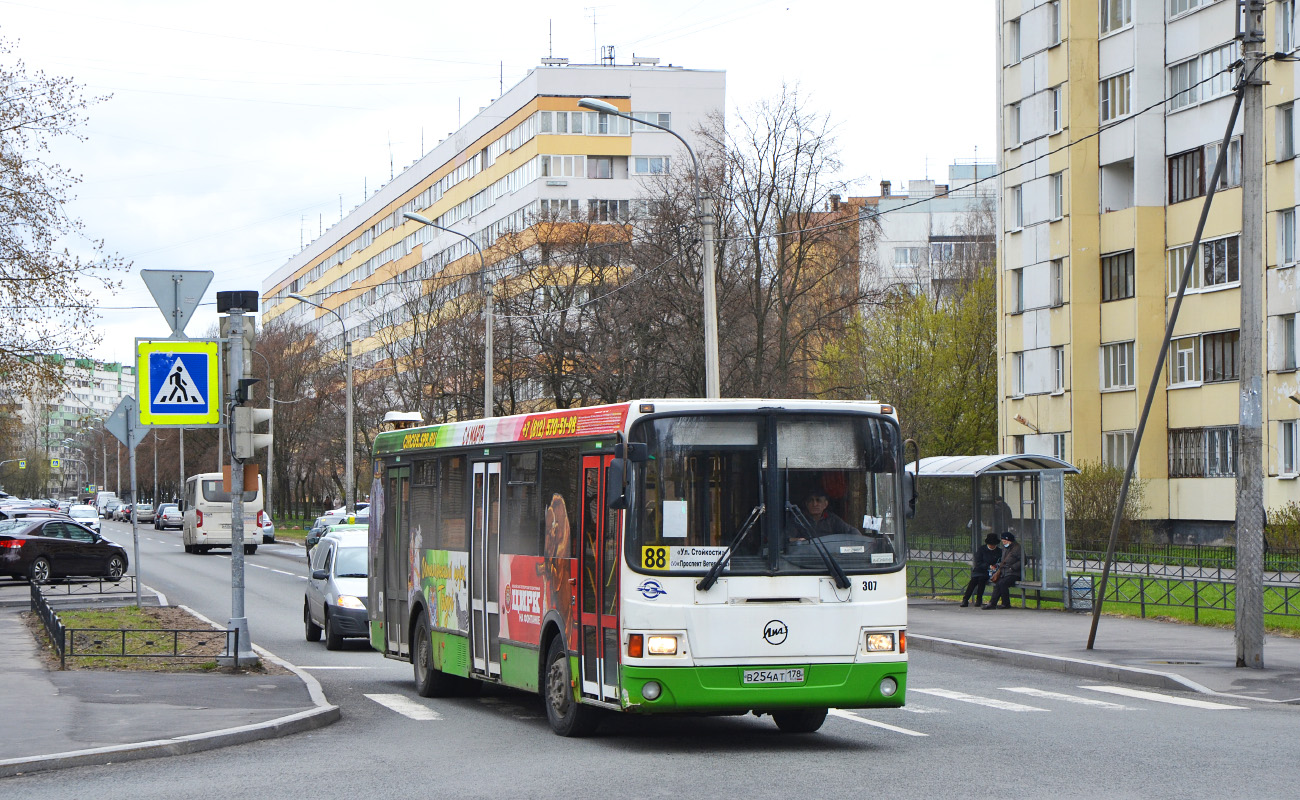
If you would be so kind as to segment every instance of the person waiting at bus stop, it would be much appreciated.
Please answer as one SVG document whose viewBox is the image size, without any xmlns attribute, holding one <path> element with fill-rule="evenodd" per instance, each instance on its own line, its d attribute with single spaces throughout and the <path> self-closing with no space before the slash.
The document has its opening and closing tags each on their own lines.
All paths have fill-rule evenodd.
<svg viewBox="0 0 1300 800">
<path fill-rule="evenodd" d="M 998 547 L 999 539 L 996 534 L 989 533 L 985 537 L 983 546 L 979 547 L 974 554 L 972 564 L 970 580 L 965 588 L 960 607 L 968 607 L 971 596 L 975 596 L 975 602 L 977 606 L 982 606 L 984 593 L 991 576 L 1001 558 L 1002 554 Z"/>
<path fill-rule="evenodd" d="M 981 606 L 985 610 L 990 610 L 996 608 L 1000 599 L 1003 609 L 1011 608 L 1009 590 L 1021 577 L 1021 547 L 1018 543 L 1014 534 L 1010 532 L 1001 534 L 1001 541 L 1004 548 L 1002 555 L 992 579 L 994 583 L 994 588 L 987 605 Z"/>
</svg>

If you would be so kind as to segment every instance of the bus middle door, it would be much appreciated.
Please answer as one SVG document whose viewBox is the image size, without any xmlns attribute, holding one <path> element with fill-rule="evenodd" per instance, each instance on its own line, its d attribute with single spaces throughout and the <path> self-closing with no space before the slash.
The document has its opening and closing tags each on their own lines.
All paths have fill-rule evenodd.
<svg viewBox="0 0 1300 800">
<path fill-rule="evenodd" d="M 584 456 L 582 464 L 584 507 L 582 518 L 580 580 L 581 584 L 580 599 L 582 690 L 584 694 L 610 702 L 618 702 L 619 673 L 618 668 L 620 651 L 618 617 L 618 512 L 606 507 L 604 472 L 613 456 Z"/>
<path fill-rule="evenodd" d="M 410 649 L 408 628 L 409 613 L 408 576 L 411 572 L 410 534 L 408 517 L 411 469 L 406 466 L 387 469 L 386 505 L 384 509 L 383 532 L 385 539 L 383 546 L 386 552 L 384 559 L 384 617 L 387 651 L 394 654 L 409 655 Z"/>
<path fill-rule="evenodd" d="M 500 676 L 499 604 L 500 536 L 501 461 L 486 461 L 473 464 L 471 541 L 470 546 L 470 577 L 472 662 L 474 672 L 491 676 Z"/>
</svg>

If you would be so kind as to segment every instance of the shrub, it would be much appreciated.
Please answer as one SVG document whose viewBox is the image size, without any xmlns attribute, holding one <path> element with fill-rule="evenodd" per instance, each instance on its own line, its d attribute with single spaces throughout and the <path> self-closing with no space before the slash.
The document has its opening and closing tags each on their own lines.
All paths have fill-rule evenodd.
<svg viewBox="0 0 1300 800">
<path fill-rule="evenodd" d="M 1108 546 L 1110 530 L 1122 483 L 1124 470 L 1102 464 L 1101 461 L 1077 463 L 1080 473 L 1066 477 L 1064 486 L 1067 530 L 1071 546 L 1076 548 L 1102 550 Z M 1136 478 L 1131 481 L 1125 509 L 1121 519 L 1118 543 L 1124 545 L 1136 540 L 1140 533 L 1140 519 L 1145 509 L 1144 498 L 1145 482 Z"/>
</svg>

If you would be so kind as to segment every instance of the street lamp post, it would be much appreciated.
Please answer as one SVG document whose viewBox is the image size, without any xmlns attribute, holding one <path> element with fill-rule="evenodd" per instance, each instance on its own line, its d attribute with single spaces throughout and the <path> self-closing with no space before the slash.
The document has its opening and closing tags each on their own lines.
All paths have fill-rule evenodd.
<svg viewBox="0 0 1300 800">
<path fill-rule="evenodd" d="M 485 404 L 484 417 L 493 417 L 494 392 L 493 319 L 494 288 L 485 266 L 485 260 L 479 244 L 470 236 L 437 224 L 422 215 L 404 211 L 403 216 L 408 219 L 460 237 L 469 242 L 476 249 L 480 263 L 480 272 L 484 280 L 485 292 L 485 379 L 484 400 Z"/>
<path fill-rule="evenodd" d="M 666 132 L 678 139 L 691 157 L 697 201 L 697 209 L 702 230 L 703 260 L 703 291 L 704 313 L 706 398 L 720 398 L 720 389 L 714 246 L 713 200 L 703 192 L 697 156 L 691 146 L 681 135 L 667 127 L 645 120 L 637 119 L 607 102 L 592 98 L 583 98 L 578 101 L 578 107 L 620 117 Z"/>
<path fill-rule="evenodd" d="M 353 461 L 354 457 L 353 379 L 352 348 L 347 329 L 342 317 L 336 310 L 327 308 L 297 293 L 290 293 L 289 297 L 329 312 L 337 318 L 340 324 L 344 341 L 344 346 L 346 370 L 345 451 L 346 486 L 345 511 L 349 513 L 355 512 L 355 485 Z"/>
</svg>

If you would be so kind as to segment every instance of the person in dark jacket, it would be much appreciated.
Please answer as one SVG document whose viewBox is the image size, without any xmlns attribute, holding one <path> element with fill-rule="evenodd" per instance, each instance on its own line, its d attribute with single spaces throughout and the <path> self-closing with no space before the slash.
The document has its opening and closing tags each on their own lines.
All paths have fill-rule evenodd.
<svg viewBox="0 0 1300 800">
<path fill-rule="evenodd" d="M 1001 535 L 1001 540 L 1004 547 L 1001 557 L 993 577 L 994 587 L 988 603 L 981 608 L 988 610 L 996 608 L 1000 599 L 1003 609 L 1010 609 L 1009 589 L 1021 578 L 1021 570 L 1022 552 L 1014 534 L 1008 532 Z"/>
<path fill-rule="evenodd" d="M 993 571 L 1001 559 L 1002 554 L 998 547 L 999 539 L 996 534 L 988 533 L 984 540 L 984 545 L 977 549 L 973 558 L 970 580 L 965 588 L 962 600 L 961 607 L 968 607 L 971 596 L 975 595 L 975 604 L 980 607 L 983 603 L 984 592 Z"/>
</svg>

